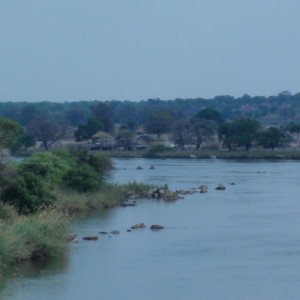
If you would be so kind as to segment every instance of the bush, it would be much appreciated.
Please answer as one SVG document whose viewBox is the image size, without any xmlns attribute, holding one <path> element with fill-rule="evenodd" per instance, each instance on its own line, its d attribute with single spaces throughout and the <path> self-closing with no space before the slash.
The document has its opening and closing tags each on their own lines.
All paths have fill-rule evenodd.
<svg viewBox="0 0 300 300">
<path fill-rule="evenodd" d="M 100 176 L 99 176 L 93 168 L 87 164 L 82 164 L 76 168 L 69 171 L 67 175 L 65 176 L 64 180 L 67 186 L 80 192 L 96 191 L 100 188 L 101 180 Z"/>
<path fill-rule="evenodd" d="M 71 168 L 68 162 L 60 157 L 52 153 L 45 152 L 43 153 L 38 153 L 33 155 L 33 156 L 21 163 L 19 167 L 21 174 L 25 172 L 29 172 L 33 173 L 38 176 L 46 179 L 49 184 L 57 184 L 67 172 Z"/>
<path fill-rule="evenodd" d="M 106 155 L 101 153 L 97 153 L 95 154 L 89 154 L 88 159 L 88 163 L 99 175 L 103 177 L 106 173 L 108 171 L 112 169 L 112 162 L 110 158 Z"/>
<path fill-rule="evenodd" d="M 156 156 L 160 153 L 163 153 L 172 151 L 172 148 L 167 147 L 163 145 L 158 145 L 151 147 L 144 156 L 148 158 L 153 158 L 158 157 Z"/>
<path fill-rule="evenodd" d="M 49 191 L 45 182 L 38 176 L 33 173 L 29 172 L 25 172 L 19 176 L 9 183 L 3 190 L 1 194 L 2 201 L 9 204 L 14 206 L 22 213 L 31 213 L 37 211 L 40 206 L 44 205 L 48 205 L 52 203 L 55 199 L 53 195 Z"/>
</svg>

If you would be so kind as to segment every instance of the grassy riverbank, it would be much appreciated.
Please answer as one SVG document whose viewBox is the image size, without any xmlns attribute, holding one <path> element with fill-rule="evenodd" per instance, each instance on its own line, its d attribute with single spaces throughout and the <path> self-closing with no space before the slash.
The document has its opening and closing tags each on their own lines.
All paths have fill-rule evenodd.
<svg viewBox="0 0 300 300">
<path fill-rule="evenodd" d="M 65 149 L 60 149 L 51 153 L 47 152 L 37 153 L 26 159 L 19 162 L 1 162 L 0 175 L 0 277 L 7 266 L 20 261 L 42 256 L 55 256 L 63 253 L 67 246 L 70 217 L 70 213 L 78 212 L 91 209 L 104 209 L 122 204 L 131 194 L 144 195 L 150 190 L 150 185 L 135 182 L 122 185 L 107 183 L 106 174 L 114 166 L 109 158 L 101 153 L 90 153 L 86 151 L 77 150 L 72 152 Z"/>
<path fill-rule="evenodd" d="M 68 228 L 68 218 L 66 214 L 54 208 L 43 210 L 35 214 L 27 216 L 22 216 L 18 215 L 15 209 L 6 205 L 1 205 L 0 210 L 1 215 L 0 230 L 0 280 L 5 269 L 11 264 L 36 257 L 47 256 L 54 256 L 62 254 L 66 248 L 67 244 Z"/>
<path fill-rule="evenodd" d="M 43 208 L 33 214 L 27 215 L 19 215 L 16 209 L 9 205 L 0 204 L 0 280 L 5 269 L 11 264 L 36 257 L 44 257 L 61 255 L 67 248 L 69 233 L 69 225 L 71 220 L 70 213 L 74 219 L 73 213 L 89 210 L 110 208 L 121 204 L 127 199 L 129 194 L 144 195 L 153 187 L 146 184 L 133 182 L 124 185 L 110 184 L 103 184 L 100 190 L 96 192 L 86 193 L 78 193 L 77 191 L 64 189 L 57 189 L 54 193 L 57 199 L 54 205 L 48 208 Z"/>
</svg>

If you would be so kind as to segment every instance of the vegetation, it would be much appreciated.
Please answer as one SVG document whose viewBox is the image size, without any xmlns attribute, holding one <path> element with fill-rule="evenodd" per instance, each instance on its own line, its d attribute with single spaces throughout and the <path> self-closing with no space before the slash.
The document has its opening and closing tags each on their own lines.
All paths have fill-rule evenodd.
<svg viewBox="0 0 300 300">
<path fill-rule="evenodd" d="M 107 171 L 112 168 L 111 160 L 106 156 L 100 153 L 92 154 L 85 150 L 75 149 L 71 151 L 66 149 L 58 149 L 53 152 L 45 152 L 37 153 L 25 160 L 15 164 L 2 163 L 0 170 L 1 185 L 0 192 L 0 278 L 6 266 L 19 261 L 39 256 L 48 256 L 59 255 L 65 250 L 67 242 L 69 217 L 67 212 L 74 212 L 91 209 L 101 209 L 121 204 L 131 193 L 145 194 L 150 189 L 149 185 L 134 182 L 127 185 L 108 184 L 104 180 Z"/>
<path fill-rule="evenodd" d="M 68 219 L 64 213 L 56 209 L 51 209 L 43 210 L 36 214 L 28 216 L 20 216 L 10 207 L 4 205 L 0 205 L 0 214 L 1 218 L 0 227 L 0 279 L 1 279 L 4 269 L 9 265 L 15 262 L 39 256 L 55 256 L 60 254 L 65 250 L 68 231 Z"/>
</svg>

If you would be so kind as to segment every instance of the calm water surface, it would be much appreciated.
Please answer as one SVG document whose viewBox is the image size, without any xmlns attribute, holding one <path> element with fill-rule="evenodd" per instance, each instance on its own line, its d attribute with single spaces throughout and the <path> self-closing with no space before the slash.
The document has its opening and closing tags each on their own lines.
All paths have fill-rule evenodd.
<svg viewBox="0 0 300 300">
<path fill-rule="evenodd" d="M 100 231 L 117 229 L 122 232 L 117 236 L 101 236 L 99 240 L 94 242 L 81 241 L 71 245 L 66 257 L 26 263 L 14 269 L 2 285 L 0 300 L 39 300 L 156 299 L 300 299 L 300 162 L 282 161 L 258 161 L 244 162 L 217 160 L 148 160 L 141 159 L 129 160 L 116 159 L 117 170 L 112 173 L 112 181 L 123 183 L 134 180 L 159 185 L 168 184 L 170 189 L 191 189 L 207 183 L 210 191 L 206 194 L 197 193 L 172 203 L 154 200 L 141 200 L 136 207 L 118 208 L 107 210 L 101 213 L 96 212 L 80 219 L 73 225 L 73 231 L 81 237 L 87 234 L 96 234 Z M 165 225 L 164 231 L 151 232 L 148 228 L 129 233 L 125 231 L 132 225 L 143 221 L 148 226 L 155 223 Z M 220 182 L 227 186 L 225 191 L 213 190 Z M 143 170 L 136 170 L 137 165 L 143 166 Z M 151 165 L 155 166 L 155 170 L 148 170 Z M 237 185 L 227 185 L 234 181 Z"/>
</svg>

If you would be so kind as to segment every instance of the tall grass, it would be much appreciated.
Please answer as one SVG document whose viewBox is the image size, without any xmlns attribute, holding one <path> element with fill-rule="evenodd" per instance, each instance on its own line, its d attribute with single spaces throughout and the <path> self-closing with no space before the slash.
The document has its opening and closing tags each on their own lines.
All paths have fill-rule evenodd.
<svg viewBox="0 0 300 300">
<path fill-rule="evenodd" d="M 15 215 L 13 219 L 0 220 L 0 277 L 6 267 L 12 263 L 39 256 L 55 256 L 63 253 L 66 248 L 66 239 L 68 231 L 68 216 L 57 209 L 51 209 L 43 210 L 33 215 L 25 216 L 19 216 Z"/>
<path fill-rule="evenodd" d="M 103 183 L 99 191 L 87 193 L 78 193 L 78 192 L 66 189 L 60 189 L 55 191 L 56 199 L 57 197 L 56 205 L 70 212 L 77 212 L 90 209 L 102 209 L 112 207 L 119 205 L 128 198 L 129 195 L 133 194 L 143 196 L 154 186 L 148 184 L 133 182 L 126 184 L 115 184 Z"/>
</svg>

